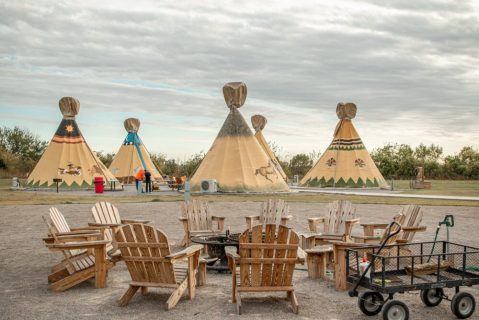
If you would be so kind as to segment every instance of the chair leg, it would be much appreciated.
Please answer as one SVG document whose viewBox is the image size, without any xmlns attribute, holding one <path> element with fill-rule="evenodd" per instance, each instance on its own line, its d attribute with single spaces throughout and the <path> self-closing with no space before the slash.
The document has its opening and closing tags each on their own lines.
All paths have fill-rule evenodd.
<svg viewBox="0 0 479 320">
<path fill-rule="evenodd" d="M 179 286 L 171 295 L 167 301 L 166 306 L 167 310 L 169 310 L 173 308 L 178 302 L 181 297 L 187 288 L 188 286 L 188 277 L 183 280 L 183 281 Z"/>
<path fill-rule="evenodd" d="M 242 312 L 242 310 L 241 297 L 238 290 L 236 289 L 238 288 L 235 288 L 235 292 L 234 294 L 236 297 L 236 304 L 237 312 L 240 316 Z"/>
<path fill-rule="evenodd" d="M 148 295 L 148 287 L 141 287 L 141 294 L 144 295 Z"/>
<path fill-rule="evenodd" d="M 132 286 L 130 285 L 128 289 L 120 299 L 119 302 L 119 306 L 123 307 L 126 306 L 138 290 L 141 287 L 137 286 Z"/>
<path fill-rule="evenodd" d="M 190 300 L 194 299 L 196 292 L 196 274 L 193 262 L 194 257 L 190 257 L 188 263 L 188 272 L 187 276 L 188 286 L 189 298 Z"/>
<path fill-rule="evenodd" d="M 206 261 L 200 259 L 198 270 L 196 274 L 197 287 L 198 286 L 202 286 L 206 284 Z"/>
<path fill-rule="evenodd" d="M 292 292 L 289 292 L 289 296 L 293 311 L 293 313 L 298 314 L 299 310 L 299 306 L 296 295 L 295 295 L 294 291 L 290 291 Z"/>
</svg>

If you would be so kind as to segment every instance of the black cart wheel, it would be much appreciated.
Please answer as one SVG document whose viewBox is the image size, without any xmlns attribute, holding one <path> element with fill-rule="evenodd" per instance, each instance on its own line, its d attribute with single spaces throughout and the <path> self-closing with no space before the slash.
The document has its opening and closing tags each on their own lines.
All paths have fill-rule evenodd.
<svg viewBox="0 0 479 320">
<path fill-rule="evenodd" d="M 422 301 L 426 306 L 430 307 L 434 307 L 440 304 L 443 298 L 444 294 L 444 292 L 442 288 L 434 288 L 432 289 L 422 290 L 420 295 Z"/>
<path fill-rule="evenodd" d="M 475 301 L 474 297 L 470 294 L 466 292 L 457 292 L 453 297 L 451 301 L 451 309 L 454 314 L 457 318 L 461 319 L 465 319 L 470 317 L 474 313 L 475 309 Z"/>
<path fill-rule="evenodd" d="M 395 300 L 389 300 L 384 306 L 382 311 L 383 319 L 384 320 L 408 320 L 409 318 L 409 311 L 407 306 L 403 302 Z"/>
<path fill-rule="evenodd" d="M 366 292 L 360 294 L 358 298 L 358 305 L 360 309 L 365 315 L 369 316 L 373 316 L 378 314 L 381 310 L 384 303 L 384 299 L 382 295 L 377 292 L 370 291 L 366 291 Z"/>
</svg>

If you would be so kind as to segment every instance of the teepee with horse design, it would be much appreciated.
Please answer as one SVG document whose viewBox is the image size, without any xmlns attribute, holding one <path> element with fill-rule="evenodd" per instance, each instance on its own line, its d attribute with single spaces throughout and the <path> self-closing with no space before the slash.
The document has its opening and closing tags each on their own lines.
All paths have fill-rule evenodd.
<svg viewBox="0 0 479 320">
<path fill-rule="evenodd" d="M 230 111 L 218 135 L 196 171 L 190 181 L 192 191 L 199 191 L 202 179 L 216 179 L 219 191 L 224 192 L 277 192 L 290 191 L 287 185 L 269 157 L 260 145 L 238 109 L 244 104 L 247 93 L 247 88 L 245 84 L 240 82 L 232 82 L 224 85 L 223 92 L 226 103 Z"/>
<path fill-rule="evenodd" d="M 255 136 L 259 143 L 263 149 L 267 154 L 275 167 L 285 181 L 287 182 L 288 179 L 286 174 L 282 168 L 278 160 L 273 152 L 269 146 L 262 132 L 262 131 L 266 125 L 267 119 L 263 116 L 258 114 L 251 117 L 251 122 L 253 127 L 255 131 Z"/>
<path fill-rule="evenodd" d="M 351 121 L 356 116 L 357 106 L 353 103 L 338 103 L 336 110 L 337 115 L 340 120 L 336 127 L 333 140 L 325 152 L 300 182 L 300 186 L 319 187 L 349 187 L 354 188 L 375 187 L 384 188 L 388 186 L 387 183 L 378 169 L 364 145 Z"/>
<path fill-rule="evenodd" d="M 58 180 L 59 186 L 66 187 L 75 187 L 88 188 L 93 186 L 95 177 L 103 177 L 105 184 L 110 184 L 118 181 L 115 177 L 98 158 L 94 152 L 89 147 L 79 129 L 78 125 L 75 120 L 80 108 L 80 103 L 76 98 L 68 97 L 64 97 L 59 100 L 59 105 L 63 118 L 56 132 L 47 148 L 29 176 L 27 180 L 27 185 L 35 187 L 52 187 Z"/>
</svg>

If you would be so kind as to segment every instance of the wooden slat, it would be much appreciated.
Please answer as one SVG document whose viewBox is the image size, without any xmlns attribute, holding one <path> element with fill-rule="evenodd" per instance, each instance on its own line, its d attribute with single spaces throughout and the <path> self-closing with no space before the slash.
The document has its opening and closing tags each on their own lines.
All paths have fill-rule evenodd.
<svg viewBox="0 0 479 320">
<path fill-rule="evenodd" d="M 274 237 L 272 241 L 273 242 L 269 242 L 265 241 L 265 243 L 250 243 L 242 244 L 243 248 L 252 249 L 269 249 L 271 248 L 273 243 L 274 243 Z M 297 247 L 296 244 L 274 244 L 274 248 L 277 249 L 294 249 Z M 269 223 L 266 227 L 270 225 Z M 268 229 L 272 229 L 271 227 Z M 268 234 L 268 233 L 269 232 L 265 233 Z"/>
<path fill-rule="evenodd" d="M 251 286 L 259 286 L 261 283 L 261 265 L 256 261 L 251 267 Z M 262 225 L 258 225 L 252 228 L 252 236 L 251 243 L 258 243 L 262 242 L 262 229 L 263 229 Z M 262 256 L 262 248 L 251 248 L 250 253 L 251 259 L 245 258 L 241 260 L 241 263 L 247 264 L 253 261 Z M 247 246 L 245 249 L 249 249 Z"/>
<path fill-rule="evenodd" d="M 118 246 L 119 248 L 124 247 L 146 248 L 168 248 L 169 246 L 168 244 L 162 243 L 155 243 L 141 242 L 143 243 L 137 242 L 138 243 L 132 242 L 121 242 L 123 243 L 119 243 Z"/>
<path fill-rule="evenodd" d="M 265 248 L 263 257 L 266 259 L 272 258 L 274 254 L 274 249 L 269 244 L 274 243 L 275 239 L 276 225 L 271 224 L 267 224 L 265 228 L 265 244 L 270 248 Z M 271 285 L 272 271 L 272 263 L 264 263 L 262 269 L 262 275 L 261 286 L 263 287 Z M 250 244 L 244 244 L 243 246 L 248 245 Z"/>
<path fill-rule="evenodd" d="M 273 286 L 277 286 L 281 284 L 283 275 L 284 264 L 279 263 L 275 263 L 273 268 L 273 272 L 271 285 Z M 287 243 L 288 239 L 288 236 L 289 228 L 281 225 L 278 228 L 277 243 L 279 244 L 283 244 Z M 275 258 L 281 259 L 285 257 L 286 251 L 287 250 L 281 249 L 277 249 L 275 253 Z"/>
</svg>

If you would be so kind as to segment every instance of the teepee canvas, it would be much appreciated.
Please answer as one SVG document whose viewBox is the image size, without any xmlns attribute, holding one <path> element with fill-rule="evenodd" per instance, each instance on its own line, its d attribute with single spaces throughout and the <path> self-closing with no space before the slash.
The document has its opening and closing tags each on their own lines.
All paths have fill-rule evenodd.
<svg viewBox="0 0 479 320">
<path fill-rule="evenodd" d="M 136 175 L 139 171 L 141 169 L 150 171 L 152 179 L 158 181 L 163 181 L 162 175 L 153 163 L 148 152 L 138 134 L 140 123 L 139 119 L 133 118 L 129 118 L 124 121 L 124 127 L 128 133 L 121 146 L 114 158 L 109 168 L 112 173 L 117 177 L 117 179 L 124 183 L 134 183 Z"/>
<path fill-rule="evenodd" d="M 252 125 L 255 131 L 255 136 L 257 140 L 263 149 L 267 154 L 275 167 L 285 181 L 287 182 L 287 176 L 275 155 L 269 146 L 262 132 L 267 122 L 267 120 L 264 116 L 260 115 L 255 115 L 251 117 Z"/>
<path fill-rule="evenodd" d="M 224 192 L 276 192 L 289 191 L 289 188 L 274 165 L 260 145 L 238 109 L 244 104 L 247 92 L 246 84 L 239 82 L 225 84 L 223 91 L 226 103 L 230 111 L 218 135 L 190 181 L 192 191 L 199 191 L 202 179 L 216 179 L 219 191 Z"/>
<path fill-rule="evenodd" d="M 357 109 L 355 104 L 351 103 L 338 103 L 336 112 L 340 120 L 336 127 L 333 140 L 325 152 L 313 167 L 300 181 L 300 185 L 305 186 L 332 187 L 349 187 L 353 188 L 364 187 L 378 187 L 382 188 L 387 187 L 387 183 L 379 171 L 354 127 L 351 120 L 355 117 Z"/>
<path fill-rule="evenodd" d="M 61 179 L 60 186 L 75 187 L 89 187 L 93 186 L 93 181 L 95 177 L 103 176 L 104 181 L 108 184 L 117 180 L 92 151 L 83 137 L 75 120 L 80 108 L 80 103 L 77 99 L 70 97 L 64 97 L 59 101 L 59 105 L 63 118 L 54 136 L 41 158 L 27 179 L 27 184 L 32 186 L 49 187 L 55 184 L 54 179 Z"/>
</svg>

